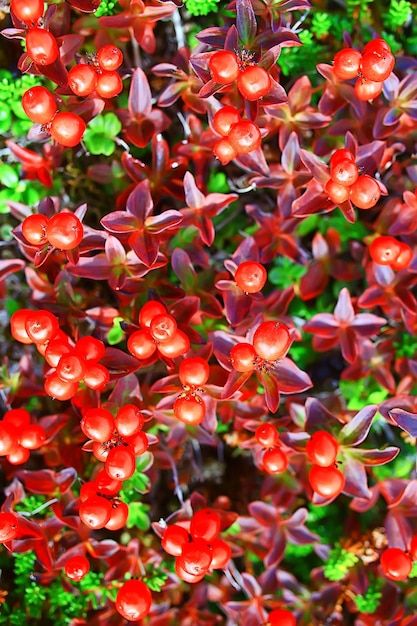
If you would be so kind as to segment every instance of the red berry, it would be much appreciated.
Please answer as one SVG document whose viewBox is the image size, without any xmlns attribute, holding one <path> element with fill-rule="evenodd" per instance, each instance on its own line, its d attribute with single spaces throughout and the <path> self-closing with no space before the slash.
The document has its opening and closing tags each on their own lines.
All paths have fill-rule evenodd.
<svg viewBox="0 0 417 626">
<path fill-rule="evenodd" d="M 6 458 L 9 463 L 13 465 L 20 465 L 25 463 L 30 457 L 30 450 L 23 447 L 24 446 L 16 445 L 10 453 L 6 455 Z"/>
<path fill-rule="evenodd" d="M 74 354 L 68 354 L 61 357 L 58 363 L 56 371 L 57 375 L 63 380 L 69 382 L 80 382 L 84 378 L 86 371 L 86 364 L 85 359 Z"/>
<path fill-rule="evenodd" d="M 243 71 L 239 72 L 237 83 L 238 88 L 241 94 L 246 100 L 255 101 L 267 95 L 271 89 L 272 82 L 270 74 L 263 68 L 259 66 L 253 65 L 245 68 Z"/>
<path fill-rule="evenodd" d="M 154 317 L 159 314 L 167 314 L 166 307 L 160 302 L 156 300 L 150 300 L 144 304 L 139 313 L 139 325 L 143 328 L 150 328 L 151 322 Z"/>
<path fill-rule="evenodd" d="M 111 449 L 108 454 L 105 463 L 105 470 L 111 478 L 122 481 L 129 479 L 134 473 L 136 468 L 135 461 L 135 456 L 130 446 L 118 446 Z"/>
<path fill-rule="evenodd" d="M 256 359 L 257 355 L 252 344 L 247 343 L 239 343 L 233 346 L 230 352 L 230 360 L 233 367 L 236 371 L 241 372 L 250 372 L 255 369 Z"/>
<path fill-rule="evenodd" d="M 237 152 L 228 139 L 225 137 L 216 142 L 213 146 L 213 153 L 219 160 L 222 165 L 226 165 L 231 161 L 237 156 Z"/>
<path fill-rule="evenodd" d="M 34 450 L 38 449 L 45 443 L 46 439 L 46 433 L 44 429 L 41 425 L 35 424 L 30 424 L 22 428 L 19 435 L 19 441 L 20 445 L 29 450 Z"/>
<path fill-rule="evenodd" d="M 270 474 L 282 473 L 287 469 L 288 465 L 288 458 L 284 452 L 278 447 L 274 447 L 266 450 L 265 451 L 262 458 L 262 466 L 265 471 Z"/>
<path fill-rule="evenodd" d="M 69 70 L 68 77 L 68 85 L 75 95 L 81 97 L 85 97 L 91 94 L 96 88 L 98 76 L 96 70 L 90 65 L 81 63 L 76 65 Z"/>
<path fill-rule="evenodd" d="M 16 429 L 21 429 L 30 424 L 31 417 L 29 412 L 25 409 L 10 409 L 4 414 L 3 419 L 3 424 L 8 424 Z"/>
<path fill-rule="evenodd" d="M 125 527 L 128 517 L 129 513 L 129 509 L 128 505 L 124 502 L 118 502 L 115 504 L 113 504 L 111 513 L 109 521 L 106 523 L 105 528 L 109 530 L 115 531 Z"/>
<path fill-rule="evenodd" d="M 277 446 L 279 442 L 279 435 L 276 427 L 269 423 L 265 423 L 257 427 L 255 433 L 255 437 L 258 443 L 262 446 L 266 448 L 273 448 Z"/>
<path fill-rule="evenodd" d="M 205 417 L 206 412 L 206 408 L 204 403 L 200 396 L 189 394 L 185 396 L 181 396 L 176 399 L 173 408 L 174 414 L 179 420 L 188 425 L 198 425 L 202 423 Z"/>
<path fill-rule="evenodd" d="M 61 212 L 53 215 L 48 222 L 46 229 L 46 236 L 51 245 L 61 250 L 70 250 L 76 248 L 81 242 L 84 235 L 84 231 L 82 223 L 75 214 L 68 212 Z"/>
<path fill-rule="evenodd" d="M 368 175 L 362 175 L 364 176 L 359 176 L 355 183 L 350 188 L 350 201 L 360 209 L 369 209 L 376 205 L 381 195 L 381 191 L 379 186 L 375 179 Z"/>
<path fill-rule="evenodd" d="M 177 524 L 172 524 L 166 528 L 162 539 L 161 544 L 164 550 L 169 554 L 173 556 L 179 556 L 182 552 L 184 545 L 188 543 L 190 539 L 188 531 L 183 527 Z"/>
<path fill-rule="evenodd" d="M 291 343 L 291 337 L 288 328 L 284 325 L 277 321 L 268 321 L 260 324 L 256 330 L 253 337 L 253 346 L 256 353 L 260 358 L 270 361 L 274 361 L 283 357 L 287 353 Z"/>
<path fill-rule="evenodd" d="M 371 81 L 382 82 L 388 78 L 394 68 L 395 62 L 395 58 L 392 53 L 387 51 L 382 52 L 376 51 L 368 52 L 363 55 L 361 63 L 361 73 L 364 78 Z"/>
<path fill-rule="evenodd" d="M 50 131 L 52 138 L 58 143 L 66 147 L 74 147 L 80 142 L 86 129 L 86 125 L 83 119 L 73 112 L 58 112 L 52 121 Z"/>
<path fill-rule="evenodd" d="M 336 440 L 330 433 L 321 430 L 314 433 L 310 438 L 306 446 L 306 451 L 310 461 L 313 463 L 322 467 L 328 467 L 334 464 L 338 454 L 339 448 L 338 442 Z"/>
<path fill-rule="evenodd" d="M 50 31 L 39 27 L 32 27 L 27 31 L 26 40 L 26 48 L 29 56 L 35 64 L 44 66 L 47 65 L 51 65 L 59 57 L 59 49 L 55 38 Z"/>
<path fill-rule="evenodd" d="M 92 529 L 99 529 L 104 527 L 110 519 L 112 506 L 109 500 L 100 496 L 94 496 L 83 501 L 80 506 L 79 515 L 82 522 Z"/>
<path fill-rule="evenodd" d="M 232 125 L 228 138 L 231 145 L 238 154 L 247 154 L 257 149 L 261 144 L 261 134 L 259 128 L 256 123 L 249 120 L 242 120 L 239 122 Z"/>
<path fill-rule="evenodd" d="M 34 86 L 25 92 L 22 97 L 22 106 L 29 119 L 35 123 L 42 124 L 46 124 L 50 122 L 57 110 L 57 106 L 55 98 L 49 90 L 42 86 Z"/>
<path fill-rule="evenodd" d="M 259 263 L 255 261 L 245 261 L 240 264 L 237 269 L 234 278 L 237 285 L 246 293 L 257 293 L 263 289 L 267 279 L 267 273 L 264 267 Z"/>
<path fill-rule="evenodd" d="M 210 569 L 224 569 L 231 558 L 232 552 L 230 545 L 220 538 L 216 538 L 210 543 L 212 550 L 212 560 L 210 565 Z"/>
<path fill-rule="evenodd" d="M 350 195 L 350 189 L 346 186 L 336 182 L 333 179 L 329 179 L 324 188 L 325 193 L 326 193 L 331 201 L 335 204 L 340 204 L 348 200 Z"/>
<path fill-rule="evenodd" d="M 233 82 L 238 76 L 239 71 L 238 58 L 234 52 L 227 50 L 218 50 L 210 58 L 208 65 L 211 76 L 214 81 L 220 84 L 227 84 Z"/>
<path fill-rule="evenodd" d="M 357 165 L 353 162 L 347 159 L 345 160 L 338 160 L 335 164 L 331 163 L 330 170 L 330 174 L 333 181 L 339 184 L 344 186 L 349 187 L 355 183 L 357 179 L 359 174 Z"/>
<path fill-rule="evenodd" d="M 152 604 L 152 596 L 150 591 L 146 584 L 139 580 L 132 579 L 125 582 L 119 590 L 116 597 L 115 605 L 116 609 L 123 618 L 129 621 L 135 621 L 140 620 L 146 616 L 149 612 Z"/>
<path fill-rule="evenodd" d="M 129 336 L 127 343 L 127 347 L 129 351 L 134 356 L 139 359 L 148 359 L 153 355 L 157 348 L 157 346 L 154 340 L 148 330 L 138 330 Z"/>
<path fill-rule="evenodd" d="M 409 552 L 413 560 L 417 560 L 417 535 L 414 535 L 412 539 L 411 540 L 410 545 Z"/>
<path fill-rule="evenodd" d="M 400 253 L 400 242 L 390 236 L 379 236 L 374 239 L 371 244 L 369 250 L 372 260 L 380 265 L 391 265 Z"/>
<path fill-rule="evenodd" d="M 121 50 L 116 46 L 112 44 L 107 45 L 103 46 L 97 51 L 97 61 L 101 69 L 107 71 L 113 71 L 119 68 L 123 61 L 123 54 Z"/>
<path fill-rule="evenodd" d="M 408 245 L 403 242 L 398 242 L 400 247 L 400 251 L 398 255 L 395 259 L 391 264 L 391 268 L 397 270 L 401 270 L 407 268 L 410 264 L 412 260 L 413 256 L 413 250 Z"/>
<path fill-rule="evenodd" d="M 231 106 L 223 106 L 214 114 L 213 121 L 213 127 L 216 132 L 224 137 L 228 135 L 233 124 L 237 123 L 242 120 L 238 111 L 235 107 Z"/>
<path fill-rule="evenodd" d="M 53 398 L 63 401 L 68 400 L 74 397 L 78 390 L 78 383 L 68 382 L 64 381 L 54 372 L 46 377 L 44 385 L 45 390 L 48 395 Z"/>
<path fill-rule="evenodd" d="M 274 609 L 269 613 L 268 618 L 268 624 L 271 626 L 296 626 L 296 620 L 294 616 L 290 611 L 283 609 Z"/>
<path fill-rule="evenodd" d="M 182 553 L 177 559 L 178 564 L 189 574 L 193 576 L 198 576 L 204 573 L 204 574 L 209 570 L 212 559 L 212 549 L 203 539 L 199 539 L 186 543 L 183 547 Z"/>
<path fill-rule="evenodd" d="M 336 77 L 341 80 L 348 80 L 357 77 L 360 69 L 360 64 L 362 56 L 360 52 L 352 48 L 346 48 L 339 51 L 335 56 L 333 62 L 333 71 Z"/>
<path fill-rule="evenodd" d="M 197 387 L 201 387 L 206 384 L 210 374 L 210 367 L 206 360 L 200 357 L 188 357 L 181 362 L 179 368 L 179 377 L 181 382 L 184 386 Z"/>
<path fill-rule="evenodd" d="M 11 333 L 14 339 L 22 343 L 27 344 L 32 344 L 33 340 L 28 336 L 25 325 L 28 316 L 32 314 L 34 310 L 26 309 L 20 309 L 11 315 L 10 326 Z"/>
<path fill-rule="evenodd" d="M 144 423 L 144 418 L 138 407 L 132 404 L 126 404 L 120 408 L 114 421 L 118 433 L 123 437 L 131 437 L 141 430 Z"/>
<path fill-rule="evenodd" d="M 84 357 L 88 361 L 98 361 L 104 356 L 105 352 L 105 347 L 103 342 L 91 336 L 86 336 L 79 339 L 76 343 L 75 348 L 75 352 L 80 356 Z"/>
<path fill-rule="evenodd" d="M 151 321 L 149 329 L 150 334 L 156 342 L 164 343 L 172 340 L 175 335 L 177 331 L 177 324 L 174 318 L 170 315 L 166 313 L 162 313 L 154 316 Z"/>
<path fill-rule="evenodd" d="M 106 99 L 112 98 L 116 96 L 122 92 L 123 88 L 123 83 L 121 78 L 119 74 L 115 71 L 105 71 L 97 76 L 96 92 L 99 96 Z"/>
<path fill-rule="evenodd" d="M 354 92 L 357 98 L 361 101 L 369 101 L 374 99 L 379 96 L 382 92 L 383 86 L 382 82 L 378 82 L 367 80 L 361 77 L 356 80 L 354 88 Z"/>
<path fill-rule="evenodd" d="M 25 218 L 22 224 L 22 233 L 27 241 L 32 245 L 41 246 L 47 242 L 46 233 L 46 228 L 50 219 L 42 214 L 32 214 Z"/>
<path fill-rule="evenodd" d="M 355 158 L 353 154 L 349 149 L 343 148 L 342 149 L 338 149 L 334 152 L 330 158 L 330 166 L 335 166 L 339 161 L 343 161 L 348 160 L 354 162 L 355 162 Z"/>
<path fill-rule="evenodd" d="M 11 0 L 10 6 L 12 11 L 17 18 L 19 20 L 28 24 L 36 24 L 43 15 L 44 11 L 44 4 L 43 0 Z"/>
<path fill-rule="evenodd" d="M 48 311 L 44 310 L 40 310 L 38 311 L 33 311 L 27 315 L 25 322 L 25 328 L 28 335 L 34 343 L 44 343 L 52 338 L 56 334 L 59 329 L 59 323 L 56 317 Z"/>
<path fill-rule="evenodd" d="M 380 38 L 377 38 L 372 40 L 366 44 L 363 50 L 363 54 L 371 53 L 376 51 L 377 52 L 390 52 L 391 49 L 388 43 L 384 39 Z"/>
<path fill-rule="evenodd" d="M 115 428 L 114 418 L 110 412 L 103 408 L 95 408 L 87 411 L 81 420 L 80 425 L 82 431 L 86 437 L 98 442 L 104 442 L 110 439 Z"/>
<path fill-rule="evenodd" d="M 158 345 L 158 349 L 161 355 L 169 358 L 174 359 L 185 354 L 189 351 L 190 347 L 190 341 L 187 335 L 182 330 L 178 329 L 174 336 L 168 341 Z"/>
<path fill-rule="evenodd" d="M 318 465 L 313 465 L 309 474 L 309 482 L 314 491 L 319 495 L 326 498 L 332 498 L 337 496 L 343 491 L 345 484 L 345 477 L 337 468 L 332 466 L 328 467 L 321 467 Z"/>
<path fill-rule="evenodd" d="M 19 446 L 18 439 L 18 429 L 12 424 L 3 420 L 0 424 L 0 456 L 5 456 L 12 453 Z"/>
<path fill-rule="evenodd" d="M 400 581 L 405 580 L 411 572 L 412 568 L 412 560 L 409 554 L 398 548 L 387 548 L 381 555 L 380 560 L 381 568 L 384 575 L 391 580 Z"/>
<path fill-rule="evenodd" d="M 216 539 L 220 531 L 221 525 L 221 520 L 219 514 L 207 507 L 194 513 L 190 525 L 190 533 L 193 540 L 202 539 L 209 543 Z"/>
<path fill-rule="evenodd" d="M 65 574 L 68 578 L 76 582 L 78 582 L 84 578 L 90 569 L 90 564 L 88 560 L 85 556 L 74 556 L 67 560 L 64 567 Z"/>
</svg>

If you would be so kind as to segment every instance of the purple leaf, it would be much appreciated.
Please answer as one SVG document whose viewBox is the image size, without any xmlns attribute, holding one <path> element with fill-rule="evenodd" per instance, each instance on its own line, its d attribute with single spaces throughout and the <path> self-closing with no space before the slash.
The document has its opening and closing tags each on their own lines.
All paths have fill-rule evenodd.
<svg viewBox="0 0 417 626">
<path fill-rule="evenodd" d="M 236 21 L 236 25 L 239 37 L 242 45 L 250 46 L 251 43 L 256 36 L 257 28 L 256 17 L 253 8 L 251 0 L 236 0 L 236 10 L 237 14 Z"/>
<path fill-rule="evenodd" d="M 354 497 L 358 497 L 367 499 L 372 495 L 368 487 L 367 480 L 367 476 L 365 468 L 360 462 L 356 461 L 352 457 L 347 457 L 342 470 L 344 474 L 346 482 L 343 492 L 349 494 Z"/>
<path fill-rule="evenodd" d="M 179 224 L 183 221 L 183 216 L 179 211 L 173 210 L 167 210 L 162 213 L 158 215 L 154 216 L 148 217 L 145 222 L 146 230 L 152 233 L 159 233 L 171 228 Z"/>
<path fill-rule="evenodd" d="M 133 215 L 129 215 L 126 211 L 113 211 L 101 219 L 100 222 L 105 229 L 110 232 L 115 234 L 120 233 L 129 233 L 135 230 L 138 226 L 137 219 Z"/>
<path fill-rule="evenodd" d="M 147 217 L 152 213 L 153 205 L 152 197 L 150 191 L 150 183 L 148 179 L 145 179 L 137 185 L 128 197 L 126 205 L 128 211 L 138 219 L 140 223 L 144 223 Z"/>
<path fill-rule="evenodd" d="M 374 416 L 377 411 L 377 405 L 370 405 L 360 410 L 351 420 L 350 422 L 343 427 L 339 434 L 338 440 L 340 444 L 347 446 L 360 444 L 365 440 L 369 432 L 372 422 Z"/>
<path fill-rule="evenodd" d="M 307 417 L 305 425 L 306 431 L 312 434 L 317 431 L 322 430 L 333 432 L 335 425 L 340 427 L 340 420 L 322 405 L 316 398 L 310 397 L 306 401 L 305 406 Z"/>
<path fill-rule="evenodd" d="M 264 387 L 265 395 L 265 401 L 266 405 L 271 412 L 275 413 L 278 409 L 280 398 L 280 393 L 279 389 L 278 382 L 274 376 L 267 372 L 262 371 L 257 373 L 258 374 L 258 378 Z"/>
<path fill-rule="evenodd" d="M 334 310 L 334 315 L 338 321 L 344 324 L 351 324 L 355 315 L 351 300 L 350 294 L 347 288 L 343 288 L 340 293 L 338 299 L 336 306 Z"/>
<path fill-rule="evenodd" d="M 144 116 L 148 116 L 152 109 L 152 101 L 151 103 L 152 96 L 147 77 L 143 70 L 140 68 L 135 68 L 131 82 L 129 94 L 128 107 L 130 114 L 133 119 Z"/>
<path fill-rule="evenodd" d="M 412 530 L 408 521 L 399 511 L 389 511 L 385 518 L 384 524 L 386 532 L 387 539 L 390 547 L 396 547 L 406 551 L 408 550 L 409 543 L 413 534 Z"/>
<path fill-rule="evenodd" d="M 229 375 L 222 392 L 222 398 L 226 399 L 230 397 L 243 386 L 253 373 L 249 372 L 240 373 L 234 370 L 232 370 Z"/>
<path fill-rule="evenodd" d="M 139 365 L 139 361 L 134 357 L 117 348 L 107 347 L 104 356 L 100 362 L 103 366 L 107 368 L 112 378 L 118 378 L 130 374 L 138 369 Z"/>
<path fill-rule="evenodd" d="M 411 413 L 400 408 L 396 408 L 389 411 L 389 416 L 395 423 L 399 427 L 412 437 L 417 437 L 417 414 Z"/>
<path fill-rule="evenodd" d="M 263 526 L 271 526 L 277 523 L 277 511 L 275 507 L 271 505 L 261 501 L 253 501 L 248 504 L 248 509 L 251 516 L 255 518 L 257 522 Z"/>
<path fill-rule="evenodd" d="M 139 258 L 147 267 L 151 267 L 157 259 L 159 250 L 159 241 L 145 230 L 136 230 L 129 238 L 129 244 Z"/>
<path fill-rule="evenodd" d="M 344 448 L 344 453 L 362 463 L 363 465 L 372 466 L 382 465 L 388 463 L 396 457 L 401 449 L 391 446 L 381 450 L 372 449 Z"/>
<path fill-rule="evenodd" d="M 308 374 L 296 366 L 292 360 L 286 357 L 283 357 L 271 372 L 275 374 L 280 392 L 285 394 L 302 392 L 312 387 L 312 382 Z"/>
</svg>

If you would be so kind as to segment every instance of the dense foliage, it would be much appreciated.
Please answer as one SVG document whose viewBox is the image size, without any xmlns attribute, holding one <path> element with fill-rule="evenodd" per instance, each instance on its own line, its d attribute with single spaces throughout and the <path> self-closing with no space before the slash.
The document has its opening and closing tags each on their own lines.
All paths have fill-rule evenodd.
<svg viewBox="0 0 417 626">
<path fill-rule="evenodd" d="M 417 493 L 416 457 L 417 417 L 417 233 L 417 9 L 408 0 L 234 0 L 228 4 L 215 0 L 86 0 L 12 0 L 2 6 L 0 92 L 1 161 L 0 166 L 0 477 L 3 488 L 0 512 L 0 624 L 58 626 L 184 625 L 227 626 L 296 625 L 417 626 Z"/>
</svg>

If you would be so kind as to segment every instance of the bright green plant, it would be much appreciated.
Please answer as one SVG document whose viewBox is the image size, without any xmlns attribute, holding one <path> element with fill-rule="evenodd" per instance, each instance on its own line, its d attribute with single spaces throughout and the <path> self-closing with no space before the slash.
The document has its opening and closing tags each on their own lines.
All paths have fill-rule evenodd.
<svg viewBox="0 0 417 626">
<path fill-rule="evenodd" d="M 84 141 L 87 148 L 91 154 L 109 156 L 113 153 L 116 147 L 115 141 L 122 128 L 120 121 L 114 113 L 110 112 L 103 115 L 98 115 L 91 120 L 88 125 L 84 135 Z"/>
<path fill-rule="evenodd" d="M 336 544 L 334 548 L 330 551 L 329 558 L 324 567 L 324 574 L 327 579 L 333 581 L 341 581 L 348 573 L 348 572 L 359 560 L 356 555 L 341 547 L 340 544 Z"/>
</svg>

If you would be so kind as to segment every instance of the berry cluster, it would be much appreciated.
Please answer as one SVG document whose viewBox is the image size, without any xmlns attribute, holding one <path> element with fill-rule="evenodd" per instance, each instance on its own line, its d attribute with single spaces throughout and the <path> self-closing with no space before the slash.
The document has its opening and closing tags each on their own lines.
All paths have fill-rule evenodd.
<svg viewBox="0 0 417 626">
<path fill-rule="evenodd" d="M 330 180 L 325 184 L 324 190 L 332 202 L 339 204 L 349 200 L 357 207 L 363 209 L 370 209 L 377 203 L 381 195 L 381 190 L 376 180 L 368 175 L 359 175 L 359 169 L 355 162 L 355 158 L 351 151 L 345 148 L 335 150 L 330 159 Z"/>
<path fill-rule="evenodd" d="M 262 467 L 268 474 L 274 474 L 284 472 L 288 466 L 288 459 L 286 454 L 279 448 L 279 435 L 275 426 L 269 423 L 265 423 L 260 425 L 255 432 L 256 441 L 265 449 L 262 458 Z"/>
<path fill-rule="evenodd" d="M 397 240 L 390 236 L 377 236 L 372 242 L 369 248 L 369 252 L 372 259 L 376 264 L 389 266 L 395 270 L 401 270 L 407 268 L 410 264 L 413 257 L 413 252 L 410 246 L 403 242 Z"/>
<path fill-rule="evenodd" d="M 174 415 L 182 422 L 189 425 L 197 425 L 202 423 L 206 414 L 206 408 L 204 402 L 198 393 L 207 382 L 210 374 L 210 367 L 206 360 L 200 357 L 188 357 L 181 362 L 179 368 L 179 377 L 185 391 L 176 399 L 173 407 Z"/>
<path fill-rule="evenodd" d="M 101 470 L 94 481 L 89 481 L 83 484 L 80 491 L 80 500 L 79 515 L 82 522 L 90 528 L 95 529 L 105 528 L 113 531 L 121 529 L 125 526 L 128 515 L 128 505 L 120 500 L 117 495 L 123 485 L 123 481 L 112 478 L 109 476 L 106 470 Z"/>
<path fill-rule="evenodd" d="M 175 570 L 178 576 L 183 580 L 190 583 L 198 583 L 210 570 L 223 569 L 231 558 L 231 548 L 225 541 L 218 537 L 221 530 L 221 518 L 219 514 L 207 507 L 196 512 L 186 525 L 174 524 L 167 527 L 162 538 L 161 546 L 169 554 L 176 557 Z"/>
<path fill-rule="evenodd" d="M 287 327 L 279 322 L 275 321 L 267 321 L 260 324 L 254 333 L 252 344 L 245 342 L 238 343 L 231 348 L 230 355 L 230 360 L 233 368 L 238 372 L 250 372 L 272 363 L 285 356 L 291 344 L 291 338 L 290 333 Z"/>
<path fill-rule="evenodd" d="M 264 68 L 253 63 L 250 57 L 240 58 L 233 52 L 229 50 L 220 50 L 213 53 L 209 60 L 208 66 L 212 80 L 221 85 L 227 85 L 237 81 L 237 86 L 240 93 L 246 100 L 252 101 L 256 101 L 265 96 L 270 92 L 272 84 L 271 76 Z"/>
<path fill-rule="evenodd" d="M 306 446 L 306 452 L 309 459 L 313 464 L 308 477 L 310 485 L 317 494 L 326 498 L 332 498 L 337 496 L 343 491 L 345 484 L 345 478 L 343 474 L 335 465 L 339 449 L 339 444 L 331 434 L 326 431 L 318 430 L 310 438 Z"/>
<path fill-rule="evenodd" d="M 69 70 L 68 77 L 68 85 L 75 95 L 82 97 L 90 96 L 94 92 L 103 99 L 113 98 L 122 92 L 123 86 L 122 79 L 116 70 L 119 68 L 123 61 L 123 56 L 122 52 L 118 47 L 111 44 L 108 44 L 98 49 L 96 55 L 91 58 L 91 63 L 80 63 L 74 66 Z"/>
<path fill-rule="evenodd" d="M 224 166 L 240 154 L 247 154 L 258 148 L 261 144 L 261 133 L 256 123 L 249 120 L 242 120 L 238 110 L 232 106 L 224 106 L 216 112 L 213 118 L 213 127 L 216 132 L 222 136 L 213 146 L 213 152 Z"/>
<path fill-rule="evenodd" d="M 13 314 L 11 320 L 11 332 L 14 339 L 25 344 L 34 344 L 53 370 L 47 375 L 44 386 L 46 393 L 53 398 L 60 400 L 68 400 L 74 397 L 78 390 L 79 384 L 83 383 L 91 389 L 101 391 L 109 381 L 109 371 L 98 362 L 104 355 L 105 349 L 103 342 L 90 336 L 83 337 L 74 344 L 66 334 L 59 329 L 59 323 L 56 317 L 47 310 L 34 311 L 29 309 L 21 309 Z"/>
<path fill-rule="evenodd" d="M 35 123 L 41 124 L 44 130 L 47 130 L 55 141 L 65 147 L 73 147 L 77 145 L 81 139 L 86 129 L 86 125 L 83 119 L 78 115 L 70 111 L 58 111 L 56 100 L 54 96 L 49 90 L 42 86 L 34 86 L 26 91 L 22 97 L 22 106 L 29 119 Z"/>
<path fill-rule="evenodd" d="M 25 238 L 31 245 L 40 246 L 47 244 L 61 250 L 72 250 L 80 244 L 84 236 L 84 231 L 82 223 L 76 215 L 68 211 L 63 211 L 54 215 L 50 218 L 43 214 L 37 213 L 30 215 L 23 220 L 22 225 L 22 233 Z"/>
<path fill-rule="evenodd" d="M 10 409 L 4 414 L 3 419 L 0 423 L 0 457 L 4 455 L 10 464 L 17 465 L 25 463 L 29 458 L 31 450 L 37 450 L 45 443 L 46 435 L 44 428 L 40 425 L 36 424 L 31 424 L 31 417 L 29 412 L 25 409 Z"/>
<path fill-rule="evenodd" d="M 158 351 L 161 356 L 172 359 L 176 358 L 186 353 L 190 348 L 190 341 L 187 335 L 181 330 L 177 328 L 177 323 L 173 316 L 169 315 L 165 307 L 161 302 L 154 300 L 149 300 L 141 309 L 139 313 L 139 324 L 141 329 L 134 332 L 128 338 L 127 346 L 132 355 L 141 360 L 145 360 L 151 357 Z"/>
<path fill-rule="evenodd" d="M 364 101 L 374 100 L 382 91 L 382 83 L 390 76 L 395 64 L 395 59 L 387 42 L 383 39 L 377 38 L 365 45 L 362 53 L 355 49 L 348 47 L 338 52 L 335 56 L 333 62 L 333 71 L 336 77 L 341 80 L 347 80 L 357 78 L 354 88 L 354 92 L 359 100 Z"/>
</svg>

